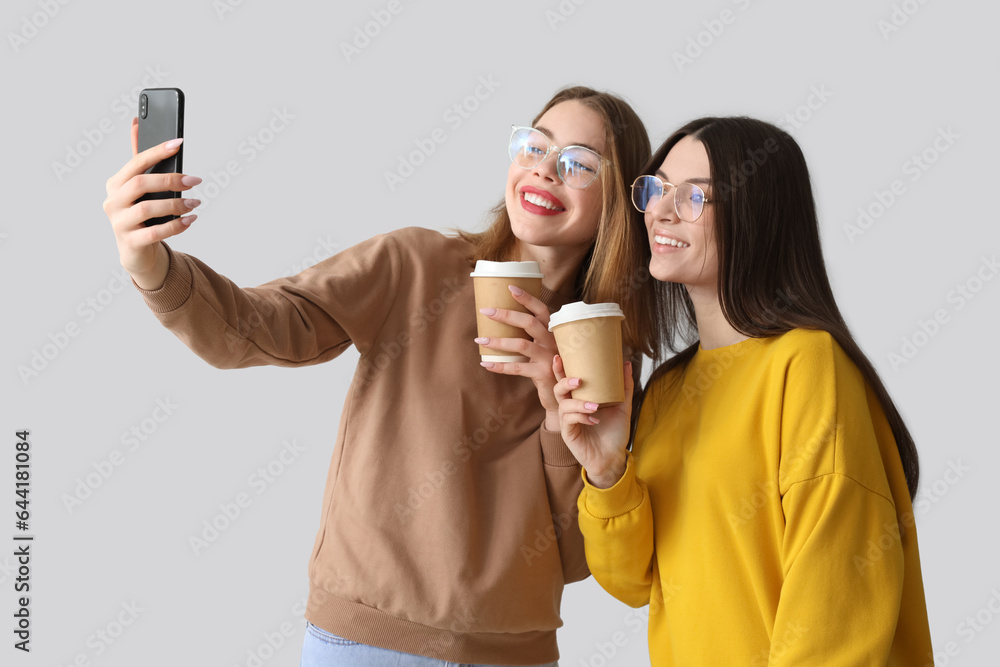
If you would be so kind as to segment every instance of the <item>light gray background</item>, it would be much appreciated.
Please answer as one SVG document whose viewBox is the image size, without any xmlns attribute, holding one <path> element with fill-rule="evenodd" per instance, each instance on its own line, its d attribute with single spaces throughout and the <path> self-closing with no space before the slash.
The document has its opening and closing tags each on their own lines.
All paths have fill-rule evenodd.
<svg viewBox="0 0 1000 667">
<path fill-rule="evenodd" d="M 378 233 L 409 225 L 478 228 L 504 189 L 510 123 L 527 124 L 558 87 L 578 83 L 616 91 L 634 104 L 656 145 L 685 121 L 705 114 L 746 114 L 774 121 L 799 112 L 791 131 L 807 155 L 819 206 L 827 267 L 844 314 L 903 412 L 920 450 L 922 503 L 917 505 L 921 562 L 938 665 L 984 665 L 1000 651 L 999 586 L 996 504 L 998 279 L 975 285 L 976 274 L 1000 249 L 993 199 L 997 189 L 996 3 L 897 1 L 907 21 L 886 36 L 878 22 L 893 20 L 893 1 L 809 3 L 784 0 L 694 3 L 605 2 L 401 2 L 402 11 L 349 62 L 341 50 L 387 1 L 344 3 L 183 0 L 166 3 L 11 1 L 2 11 L 3 218 L 0 222 L 0 283 L 4 284 L 0 496 L 0 541 L 13 545 L 13 432 L 32 429 L 33 649 L 30 657 L 12 649 L 13 546 L 0 547 L 1 654 L 5 664 L 68 665 L 81 654 L 94 665 L 247 665 L 285 621 L 295 630 L 263 665 L 297 665 L 302 634 L 301 599 L 341 406 L 358 356 L 353 349 L 331 363 L 309 368 L 220 371 L 206 365 L 156 322 L 132 287 L 120 290 L 117 248 L 102 207 L 106 180 L 130 158 L 128 127 L 142 85 L 179 86 L 187 95 L 185 168 L 207 180 L 194 191 L 209 201 L 190 230 L 171 242 L 246 287 L 285 275 Z M 644 617 L 610 597 L 592 579 L 566 588 L 560 637 L 563 666 L 648 665 Z M 211 546 L 196 557 L 187 541 L 242 491 L 253 503 Z M 448 139 L 400 186 L 390 192 L 383 175 L 437 127 Z M 62 499 L 117 448 L 125 460 L 82 505 L 69 512 Z M 844 229 L 898 179 L 906 191 L 853 243 Z M 259 496 L 248 478 L 294 440 L 305 449 Z M 941 308 L 948 319 L 909 362 L 894 368 L 889 359 Z M 481 76 L 501 84 L 456 128 L 442 114 L 474 93 Z M 267 127 L 277 107 L 295 116 L 252 161 L 240 144 Z M 18 371 L 68 326 L 79 328 L 39 374 L 24 381 Z M 133 601 L 143 611 L 110 646 L 93 638 Z M 205 189 L 231 159 L 242 169 L 223 189 Z M 928 148 L 936 161 L 916 179 L 905 163 Z M 122 443 L 122 433 L 144 424 L 150 433 L 134 452 Z M 981 290 L 960 308 L 953 289 L 969 281 Z M 676 65 L 691 39 L 707 45 L 692 63 Z M 936 135 L 949 129 L 957 137 L 944 153 L 932 154 Z M 178 406 L 162 424 L 152 420 L 159 399 Z M 87 154 L 67 173 L 56 173 L 70 151 Z M 716 36 L 709 31 L 724 9 L 733 20 Z M 969 633 L 961 623 L 978 613 L 988 623 Z M 603 657 L 620 631 L 614 657 Z"/>
</svg>

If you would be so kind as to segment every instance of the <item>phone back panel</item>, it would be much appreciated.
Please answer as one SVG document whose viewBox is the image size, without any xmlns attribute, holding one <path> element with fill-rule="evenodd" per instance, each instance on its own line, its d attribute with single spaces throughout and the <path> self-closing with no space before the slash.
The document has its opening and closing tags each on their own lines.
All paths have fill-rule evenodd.
<svg viewBox="0 0 1000 667">
<path fill-rule="evenodd" d="M 139 152 L 160 144 L 171 139 L 183 137 L 184 95 L 179 88 L 154 88 L 142 90 L 140 94 L 138 121 L 138 148 Z M 158 163 L 146 171 L 147 174 L 182 173 L 183 144 L 174 155 Z M 182 193 L 174 191 L 148 193 L 137 200 L 178 198 Z M 169 215 L 150 219 L 143 222 L 146 226 L 165 223 L 179 216 Z"/>
</svg>

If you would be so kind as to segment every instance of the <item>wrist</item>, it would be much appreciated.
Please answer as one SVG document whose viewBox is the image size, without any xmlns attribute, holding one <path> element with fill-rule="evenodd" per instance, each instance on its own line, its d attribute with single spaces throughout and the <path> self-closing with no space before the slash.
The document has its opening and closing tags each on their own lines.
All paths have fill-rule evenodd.
<svg viewBox="0 0 1000 667">
<path fill-rule="evenodd" d="M 546 430 L 554 432 L 560 432 L 561 428 L 560 420 L 558 412 L 547 411 L 543 425 Z"/>
<path fill-rule="evenodd" d="M 623 450 L 620 460 L 616 460 L 602 466 L 591 469 L 587 469 L 587 478 L 591 485 L 600 489 L 608 489 L 618 483 L 624 475 L 627 467 L 627 457 Z"/>
</svg>

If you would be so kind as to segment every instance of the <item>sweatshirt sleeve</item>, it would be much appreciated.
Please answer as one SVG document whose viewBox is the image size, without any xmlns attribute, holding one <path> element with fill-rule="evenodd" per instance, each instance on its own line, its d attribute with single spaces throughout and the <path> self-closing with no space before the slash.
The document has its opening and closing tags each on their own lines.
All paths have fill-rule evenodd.
<svg viewBox="0 0 1000 667">
<path fill-rule="evenodd" d="M 262 365 L 297 366 L 316 364 L 333 359 L 353 343 L 362 355 L 377 336 L 392 307 L 402 274 L 400 252 L 391 234 L 381 234 L 345 250 L 293 276 L 281 278 L 250 288 L 241 288 L 194 257 L 167 248 L 170 264 L 165 282 L 158 290 L 143 290 L 133 283 L 159 321 L 200 357 L 216 368 L 239 368 Z"/>
<path fill-rule="evenodd" d="M 769 665 L 788 665 L 821 664 L 831 666 L 886 665 L 896 629 L 903 583 L 903 559 L 894 506 L 891 500 L 866 488 L 847 476 L 831 473 L 793 484 L 781 500 L 786 523 L 782 547 L 782 565 L 784 576 L 772 636 Z"/>
<path fill-rule="evenodd" d="M 785 524 L 780 549 L 782 580 L 770 650 L 772 665 L 824 664 L 833 667 L 852 665 L 886 665 L 896 631 L 904 582 L 904 560 L 896 509 L 882 454 L 864 379 L 856 366 L 827 332 L 793 332 L 799 341 L 786 367 L 781 405 L 779 487 Z M 881 443 L 892 457 L 896 456 L 891 438 Z"/>
<path fill-rule="evenodd" d="M 565 444 L 560 432 L 549 431 L 543 424 L 538 431 L 542 452 L 546 490 L 555 528 L 565 584 L 583 580 L 590 575 L 585 555 L 583 537 L 580 531 L 576 501 L 583 487 L 581 476 L 581 466 Z"/>
<path fill-rule="evenodd" d="M 654 551 L 652 511 L 648 491 L 644 483 L 636 476 L 633 452 L 627 452 L 626 472 L 615 485 L 607 489 L 600 489 L 590 484 L 583 471 L 584 489 L 578 498 L 579 521 L 585 544 L 586 557 L 591 573 L 607 592 L 632 607 L 640 607 L 649 603 L 653 584 L 653 563 Z"/>
</svg>

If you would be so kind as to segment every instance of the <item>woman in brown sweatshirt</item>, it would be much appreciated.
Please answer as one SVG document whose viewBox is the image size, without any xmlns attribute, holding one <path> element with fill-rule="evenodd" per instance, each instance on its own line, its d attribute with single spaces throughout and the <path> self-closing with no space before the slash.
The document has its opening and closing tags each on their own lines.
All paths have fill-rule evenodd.
<svg viewBox="0 0 1000 667">
<path fill-rule="evenodd" d="M 575 509 L 582 482 L 579 465 L 561 439 L 551 362 L 557 348 L 547 328 L 549 314 L 568 301 L 618 302 L 626 314 L 623 336 L 638 381 L 642 354 L 653 356 L 656 334 L 643 230 L 629 226 L 627 188 L 651 153 L 646 129 L 629 105 L 614 95 L 574 86 L 555 94 L 529 128 L 514 128 L 504 201 L 496 206 L 494 223 L 482 233 L 408 227 L 370 238 L 294 276 L 242 289 L 195 257 L 173 250 L 162 241 L 189 228 L 198 199 L 167 199 L 133 203 L 145 192 L 189 190 L 201 179 L 180 174 L 149 175 L 143 172 L 178 148 L 175 140 L 136 154 L 136 129 L 133 121 L 133 157 L 108 183 L 104 208 L 113 226 L 123 266 L 154 315 L 200 357 L 218 368 L 311 365 L 331 360 L 353 344 L 361 355 L 345 402 L 324 494 L 320 525 L 308 567 L 310 587 L 302 665 L 441 665 L 447 662 L 512 665 L 554 664 L 562 586 L 589 576 Z M 477 260 L 537 260 L 544 275 L 541 297 L 515 296 L 533 315 L 502 311 L 490 315 L 525 329 L 531 339 L 476 340 L 476 314 L 470 274 Z M 529 362 L 481 365 L 478 344 L 523 353 Z M 163 215 L 183 216 L 149 228 L 143 221 Z"/>
</svg>

